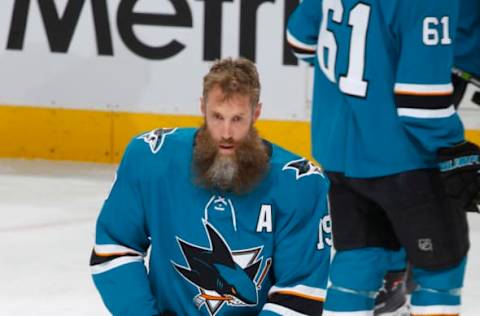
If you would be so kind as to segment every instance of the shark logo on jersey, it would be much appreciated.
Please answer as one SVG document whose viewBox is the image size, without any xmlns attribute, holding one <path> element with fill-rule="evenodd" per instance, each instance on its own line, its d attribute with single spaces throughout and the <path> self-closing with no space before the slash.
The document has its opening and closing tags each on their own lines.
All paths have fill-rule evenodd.
<svg viewBox="0 0 480 316">
<path fill-rule="evenodd" d="M 258 292 L 271 264 L 271 258 L 266 259 L 262 272 L 258 273 L 263 260 L 259 255 L 262 250 L 263 246 L 247 249 L 232 251 L 220 233 L 208 222 L 204 220 L 204 225 L 210 244 L 210 249 L 191 244 L 177 237 L 178 242 L 188 266 L 184 267 L 172 261 L 173 266 L 179 274 L 198 289 L 199 293 L 192 299 L 199 310 L 203 305 L 211 316 L 215 315 L 226 305 L 236 307 L 255 306 L 258 302 Z"/>
<path fill-rule="evenodd" d="M 291 161 L 286 164 L 285 165 L 282 169 L 283 170 L 291 169 L 296 171 L 296 178 L 297 180 L 302 177 L 307 176 L 314 174 L 320 175 L 320 176 L 324 177 L 323 173 L 321 168 L 310 161 L 304 158 L 299 159 Z"/>
<path fill-rule="evenodd" d="M 166 136 L 175 132 L 177 128 L 159 128 L 144 134 L 138 137 L 137 139 L 142 139 L 147 143 L 148 143 L 152 152 L 152 153 L 156 154 L 161 148 L 164 142 L 165 136 Z"/>
</svg>

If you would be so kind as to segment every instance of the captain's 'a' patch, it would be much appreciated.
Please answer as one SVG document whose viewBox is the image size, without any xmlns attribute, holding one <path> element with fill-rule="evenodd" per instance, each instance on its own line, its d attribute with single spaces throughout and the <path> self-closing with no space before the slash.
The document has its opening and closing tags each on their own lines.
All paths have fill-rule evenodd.
<svg viewBox="0 0 480 316">
<path fill-rule="evenodd" d="M 324 177 L 324 175 L 321 168 L 317 165 L 316 165 L 312 162 L 304 158 L 303 158 L 291 161 L 284 165 L 285 166 L 281 169 L 284 170 L 293 169 L 296 173 L 296 178 L 297 180 L 302 177 L 312 175 L 319 175 L 323 177 Z"/>
<path fill-rule="evenodd" d="M 138 137 L 137 139 L 142 139 L 147 143 L 148 143 L 152 152 L 152 153 L 156 154 L 161 148 L 164 142 L 165 137 L 170 134 L 173 134 L 176 130 L 178 128 L 159 128 L 144 134 Z"/>
</svg>

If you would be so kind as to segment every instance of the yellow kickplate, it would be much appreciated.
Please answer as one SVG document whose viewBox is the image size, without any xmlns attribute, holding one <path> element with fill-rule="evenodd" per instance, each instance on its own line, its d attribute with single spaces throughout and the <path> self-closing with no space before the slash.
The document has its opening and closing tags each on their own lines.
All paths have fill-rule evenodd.
<svg viewBox="0 0 480 316">
<path fill-rule="evenodd" d="M 103 111 L 50 108 L 19 106 L 0 106 L 0 157 L 27 158 L 100 162 L 118 162 L 121 158 L 126 145 L 134 136 L 158 127 L 198 127 L 202 121 L 201 116 L 172 115 Z M 308 122 L 293 121 L 258 120 L 257 127 L 261 136 L 290 150 L 310 159 L 310 126 Z M 467 130 L 466 138 L 480 145 L 480 130 Z"/>
</svg>

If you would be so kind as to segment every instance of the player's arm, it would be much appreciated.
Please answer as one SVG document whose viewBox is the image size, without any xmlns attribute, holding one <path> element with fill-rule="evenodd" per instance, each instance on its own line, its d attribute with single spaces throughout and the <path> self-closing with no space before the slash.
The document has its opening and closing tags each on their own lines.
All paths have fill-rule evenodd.
<svg viewBox="0 0 480 316">
<path fill-rule="evenodd" d="M 471 212 L 480 212 L 480 148 L 475 144 L 468 142 L 464 142 L 452 147 L 442 148 L 439 151 L 439 166 L 446 191 L 456 207 Z M 452 82 L 454 87 L 453 102 L 455 108 L 476 108 L 480 111 L 480 77 L 455 67 L 452 70 Z"/>
<path fill-rule="evenodd" d="M 320 24 L 321 6 L 320 7 L 321 1 L 303 0 L 298 6 L 289 18 L 286 34 L 288 43 L 292 49 L 296 57 L 313 65 L 316 52 L 317 43 Z"/>
<path fill-rule="evenodd" d="M 394 91 L 398 116 L 408 134 L 427 152 L 436 153 L 441 148 L 453 146 L 463 141 L 463 126 L 453 104 L 452 96 L 453 88 L 451 81 L 451 71 L 453 60 L 453 43 L 458 9 L 454 1 L 443 1 L 433 0 L 423 1 L 409 0 L 407 1 L 398 1 L 399 10 L 397 12 L 401 18 L 396 19 L 396 23 L 392 27 L 398 39 L 400 48 Z"/>
<path fill-rule="evenodd" d="M 453 61 L 453 51 L 454 35 L 457 24 L 457 3 L 450 1 L 415 1 L 399 1 L 401 10 L 405 15 L 400 24 L 395 29 L 398 35 L 401 49 L 396 77 L 395 91 L 397 110 L 398 115 L 406 130 L 415 140 L 424 151 L 436 154 L 443 181 L 447 194 L 458 208 L 465 210 L 476 209 L 476 204 L 480 197 L 479 148 L 474 144 L 465 141 L 463 126 L 455 108 L 453 95 L 454 87 L 451 81 L 451 72 Z"/>
<path fill-rule="evenodd" d="M 279 206 L 285 209 L 290 208 L 288 215 L 277 214 L 276 224 L 275 249 L 273 261 L 273 269 L 275 284 L 270 288 L 267 302 L 264 306 L 260 315 L 322 315 L 326 290 L 330 260 L 331 233 L 331 227 L 327 201 L 328 181 L 324 176 L 313 174 L 294 181 L 284 194 L 284 198 Z M 290 175 L 295 179 L 295 175 Z M 293 172 L 289 170 L 285 172 Z"/>
<path fill-rule="evenodd" d="M 134 150 L 130 144 L 126 151 L 117 172 L 116 178 L 109 196 L 103 206 L 97 221 L 95 244 L 91 257 L 90 264 L 94 282 L 106 306 L 113 315 L 157 315 L 156 303 L 151 292 L 143 259 L 149 246 L 148 234 L 144 220 L 145 216 L 140 193 L 140 179 L 138 175 L 141 162 L 136 160 Z"/>
</svg>

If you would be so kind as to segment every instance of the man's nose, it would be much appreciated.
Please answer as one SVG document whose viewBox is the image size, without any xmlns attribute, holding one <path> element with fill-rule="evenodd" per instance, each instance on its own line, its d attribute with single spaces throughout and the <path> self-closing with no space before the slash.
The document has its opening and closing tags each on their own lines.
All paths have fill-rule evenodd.
<svg viewBox="0 0 480 316">
<path fill-rule="evenodd" d="M 225 120 L 222 127 L 222 135 L 221 135 L 224 140 L 228 140 L 232 138 L 233 134 L 232 125 L 228 120 Z"/>
</svg>

